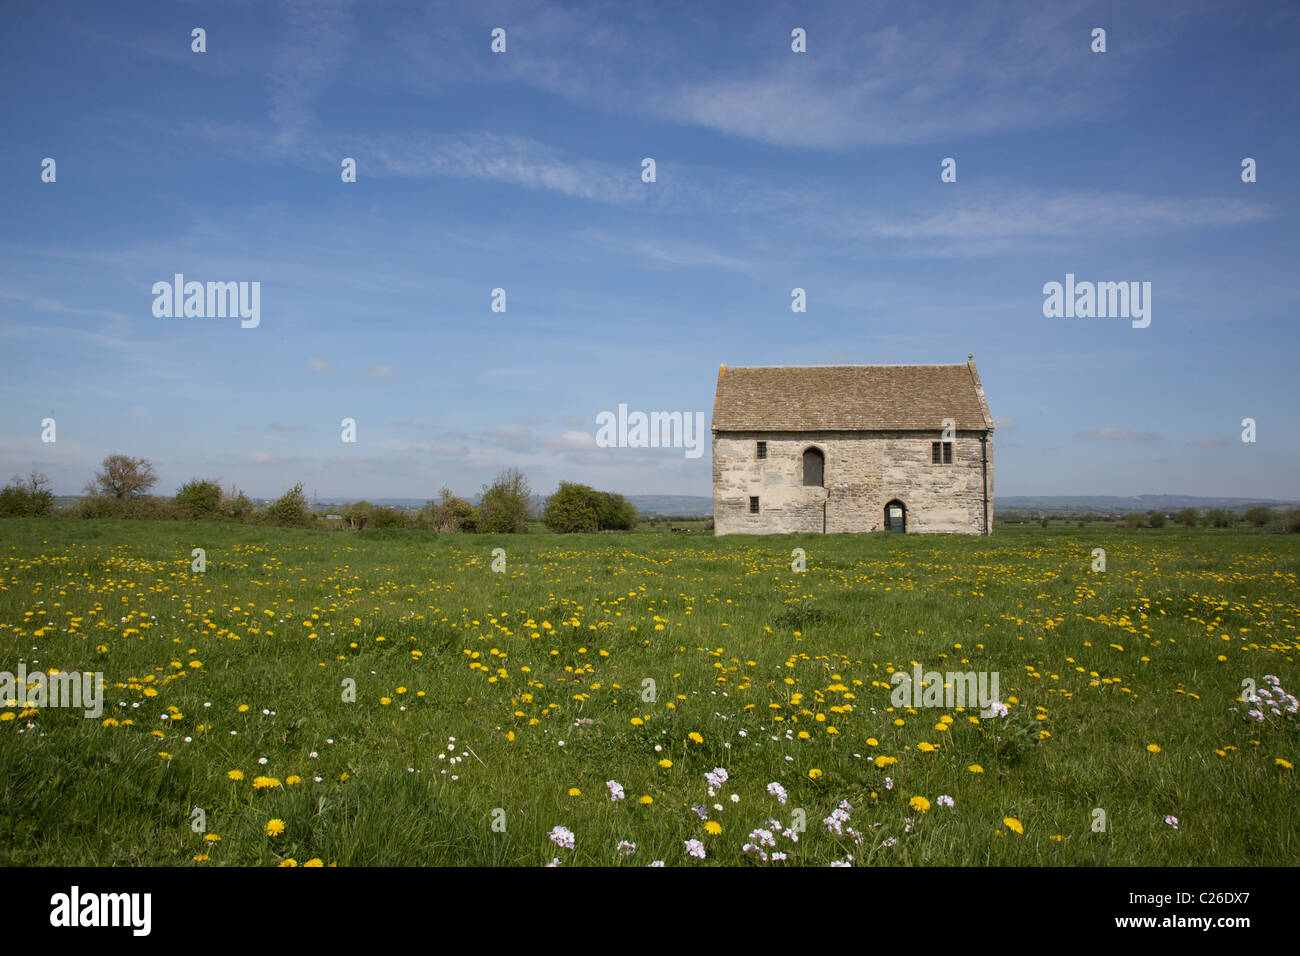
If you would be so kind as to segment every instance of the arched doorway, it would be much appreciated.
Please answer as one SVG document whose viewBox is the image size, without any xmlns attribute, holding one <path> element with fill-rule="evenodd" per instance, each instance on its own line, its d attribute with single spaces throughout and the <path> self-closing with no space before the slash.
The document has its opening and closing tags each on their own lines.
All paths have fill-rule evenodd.
<svg viewBox="0 0 1300 956">
<path fill-rule="evenodd" d="M 817 447 L 810 447 L 803 452 L 802 460 L 803 468 L 803 486 L 824 487 L 824 454 Z"/>
<path fill-rule="evenodd" d="M 885 505 L 885 530 L 892 533 L 906 533 L 906 507 L 899 499 L 893 499 Z"/>
</svg>

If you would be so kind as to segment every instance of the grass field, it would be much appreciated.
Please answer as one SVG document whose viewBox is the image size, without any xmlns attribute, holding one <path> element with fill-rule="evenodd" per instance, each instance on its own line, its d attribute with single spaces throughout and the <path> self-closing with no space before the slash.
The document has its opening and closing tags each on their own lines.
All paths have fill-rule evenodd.
<svg viewBox="0 0 1300 956">
<path fill-rule="evenodd" d="M 331 533 L 210 524 L 24 519 L 0 522 L 0 669 L 98 671 L 105 679 L 103 715 L 87 720 L 79 709 L 9 706 L 0 713 L 0 862 L 9 865 L 427 865 L 687 865 L 733 864 L 1278 865 L 1300 860 L 1297 715 L 1243 716 L 1242 680 L 1298 690 L 1300 535 L 1022 527 L 985 538 L 881 535 L 714 538 L 706 534 L 439 536 L 415 532 Z M 891 669 L 998 672 L 1008 716 L 979 719 L 971 708 L 892 709 Z M 806 549 L 807 572 L 791 572 L 791 549 Z M 206 572 L 191 571 L 192 548 L 206 549 Z M 1106 572 L 1092 573 L 1093 548 L 1105 548 Z M 492 571 L 493 548 L 505 549 L 505 571 Z"/>
</svg>

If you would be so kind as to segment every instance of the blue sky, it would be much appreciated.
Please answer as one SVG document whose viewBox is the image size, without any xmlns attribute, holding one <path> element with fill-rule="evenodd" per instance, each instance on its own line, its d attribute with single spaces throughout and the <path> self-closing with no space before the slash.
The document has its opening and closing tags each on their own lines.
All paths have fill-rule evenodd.
<svg viewBox="0 0 1300 956">
<path fill-rule="evenodd" d="M 603 410 L 711 412 L 718 365 L 960 363 L 974 353 L 994 417 L 997 494 L 1170 494 L 1299 497 L 1296 177 L 1300 11 L 1293 3 L 810 4 L 276 3 L 10 3 L 0 13 L 0 211 L 0 477 L 41 469 L 61 494 L 77 493 L 106 453 L 150 457 L 165 495 L 191 476 L 215 477 L 260 497 L 300 482 L 323 498 L 433 497 L 442 484 L 468 495 L 506 466 L 519 466 L 542 494 L 565 478 L 628 494 L 711 494 L 711 461 L 674 451 L 595 447 L 596 417 Z M 189 280 L 261 282 L 261 321 L 154 317 L 152 286 L 180 272 Z M 1151 282 L 1153 320 L 1045 318 L 1043 286 L 1070 273 L 1081 280 Z M 342 418 L 357 420 L 357 443 L 340 441 Z M 357 183 L 341 182 L 342 158 L 356 158 Z M 792 288 L 806 289 L 807 313 L 790 311 Z M 943 158 L 957 160 L 957 182 L 939 181 Z M 1258 182 L 1242 183 L 1242 158 L 1256 159 Z M 1257 442 L 1240 441 L 1244 417 L 1257 420 Z M 191 52 L 192 28 L 206 29 L 206 53 Z M 489 50 L 494 27 L 506 29 L 506 53 Z M 57 420 L 57 442 L 41 442 L 43 418 Z M 807 53 L 791 52 L 793 28 L 806 30 Z M 491 312 L 492 289 L 505 288 L 507 312 Z M 1091 52 L 1093 28 L 1106 29 L 1106 53 Z M 655 158 L 657 182 L 642 182 L 642 158 Z M 41 182 L 43 158 L 56 159 L 56 182 Z"/>
</svg>

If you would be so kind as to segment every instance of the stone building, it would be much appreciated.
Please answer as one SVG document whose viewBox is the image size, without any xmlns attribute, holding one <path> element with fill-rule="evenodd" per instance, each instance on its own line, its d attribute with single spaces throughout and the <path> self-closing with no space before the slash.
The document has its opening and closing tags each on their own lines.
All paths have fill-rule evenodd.
<svg viewBox="0 0 1300 956">
<path fill-rule="evenodd" d="M 891 366 L 720 367 L 712 422 L 714 533 L 836 533 L 877 531 L 991 534 L 993 511 L 992 419 L 972 356 L 967 364 Z"/>
</svg>

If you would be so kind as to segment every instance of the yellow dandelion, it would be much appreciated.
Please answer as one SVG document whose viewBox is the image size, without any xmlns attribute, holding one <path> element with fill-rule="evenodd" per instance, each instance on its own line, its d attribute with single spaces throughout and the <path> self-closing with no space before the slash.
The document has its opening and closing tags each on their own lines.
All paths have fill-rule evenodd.
<svg viewBox="0 0 1300 956">
<path fill-rule="evenodd" d="M 579 788 L 574 787 L 568 790 L 568 795 L 571 797 L 575 797 L 580 796 L 581 792 Z"/>
<path fill-rule="evenodd" d="M 1289 770 L 1294 769 L 1293 764 L 1282 758 L 1275 758 L 1275 765 L 1282 767 Z"/>
<path fill-rule="evenodd" d="M 234 770 L 230 770 L 227 774 L 228 778 L 234 781 L 240 781 L 244 779 L 244 773 L 240 770 L 236 769 Z"/>
<path fill-rule="evenodd" d="M 822 775 L 822 770 L 815 768 L 809 770 L 808 775 L 810 779 L 819 779 Z"/>
<path fill-rule="evenodd" d="M 1146 749 L 1152 753 L 1159 753 L 1162 749 L 1156 744 L 1152 743 L 1147 745 Z"/>
<path fill-rule="evenodd" d="M 639 803 L 643 805 L 649 805 L 654 802 L 652 797 L 648 795 L 644 795 L 639 799 Z"/>
<path fill-rule="evenodd" d="M 203 839 L 208 842 L 220 842 L 222 838 L 217 834 L 206 834 Z"/>
<path fill-rule="evenodd" d="M 973 764 L 968 767 L 968 769 L 971 773 L 980 774 L 984 774 L 984 769 L 978 764 Z"/>
<path fill-rule="evenodd" d="M 303 864 L 303 867 L 323 867 L 323 861 L 319 858 L 314 858 Z"/>
<path fill-rule="evenodd" d="M 697 744 L 703 744 L 703 737 L 697 732 L 692 732 L 687 736 L 690 740 Z"/>
<path fill-rule="evenodd" d="M 709 821 L 705 823 L 704 828 L 707 833 L 714 836 L 720 835 L 722 832 L 722 828 L 721 824 L 715 821 Z"/>
<path fill-rule="evenodd" d="M 925 797 L 919 796 L 913 796 L 909 802 L 909 807 L 922 813 L 926 813 L 930 808 L 931 804 Z"/>
<path fill-rule="evenodd" d="M 1017 818 L 1007 817 L 1002 820 L 1003 822 L 1009 829 L 1018 834 L 1023 834 L 1024 831 L 1023 826 Z"/>
<path fill-rule="evenodd" d="M 285 829 L 285 824 L 283 819 L 275 818 L 268 821 L 265 826 L 265 831 L 268 836 L 277 837 L 283 833 Z"/>
<path fill-rule="evenodd" d="M 672 767 L 672 761 L 666 758 L 665 758 L 658 761 L 658 766 L 665 769 L 668 769 Z"/>
</svg>

